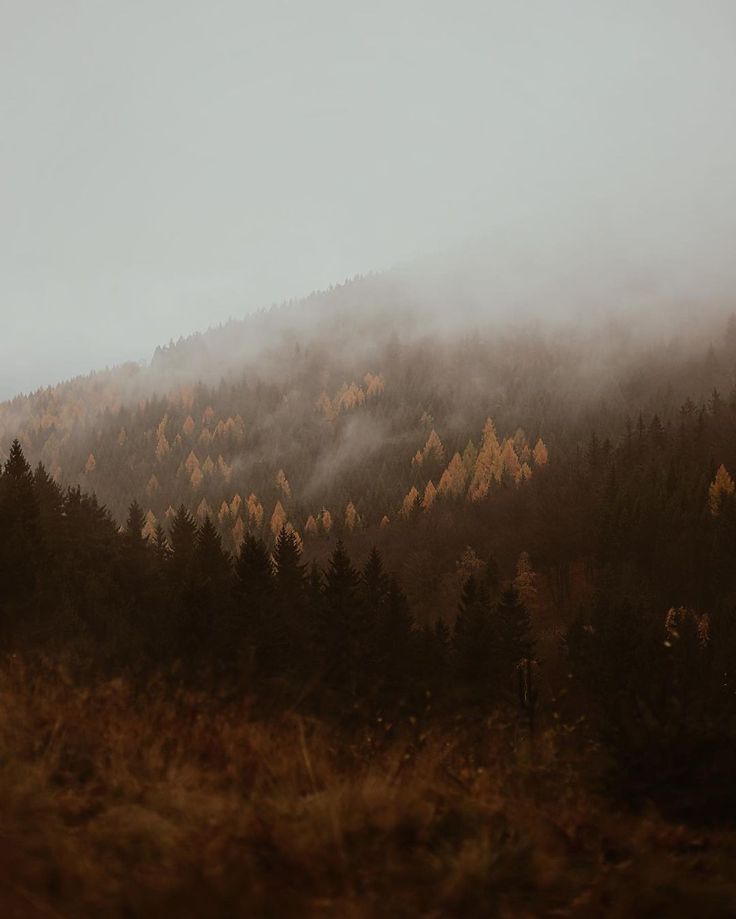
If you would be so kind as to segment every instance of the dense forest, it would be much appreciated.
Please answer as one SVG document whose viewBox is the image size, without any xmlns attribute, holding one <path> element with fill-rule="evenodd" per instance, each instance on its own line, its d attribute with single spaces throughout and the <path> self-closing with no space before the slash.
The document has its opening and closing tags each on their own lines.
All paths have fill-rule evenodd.
<svg viewBox="0 0 736 919">
<path fill-rule="evenodd" d="M 418 333 L 413 309 L 389 309 L 390 294 L 373 277 L 158 350 L 149 367 L 122 367 L 47 389 L 0 407 L 0 430 L 5 456 L 0 479 L 0 640 L 11 677 L 20 666 L 41 688 L 60 679 L 69 691 L 125 685 L 131 704 L 168 704 L 205 709 L 222 745 L 236 710 L 251 727 L 297 718 L 297 750 L 311 785 L 317 783 L 308 750 L 320 729 L 333 732 L 326 745 L 374 764 L 400 746 L 408 770 L 442 737 L 452 738 L 453 755 L 436 754 L 446 776 L 472 800 L 472 782 L 502 758 L 526 757 L 543 789 L 570 770 L 615 813 L 640 814 L 653 807 L 668 827 L 682 822 L 697 832 L 721 832 L 736 821 L 736 688 L 732 664 L 736 653 L 736 321 L 719 314 L 688 338 L 651 329 L 638 340 L 601 322 L 576 336 L 542 323 L 455 330 L 428 323 Z M 447 910 L 479 914 L 496 902 L 496 887 L 448 895 Z M 97 768 L 72 756 L 58 781 L 86 788 Z M 387 304 L 368 318 L 356 307 L 372 293 Z M 559 892 L 560 904 L 572 902 L 574 891 Z"/>
</svg>

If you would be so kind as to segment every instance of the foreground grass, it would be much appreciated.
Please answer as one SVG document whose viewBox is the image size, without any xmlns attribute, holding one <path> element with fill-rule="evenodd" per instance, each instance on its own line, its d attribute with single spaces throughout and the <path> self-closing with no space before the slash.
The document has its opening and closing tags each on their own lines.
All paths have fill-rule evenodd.
<svg viewBox="0 0 736 919">
<path fill-rule="evenodd" d="M 723 916 L 736 914 L 736 832 L 702 833 L 667 823 L 654 815 L 619 815 L 589 789 L 593 767 L 574 754 L 562 731 L 540 735 L 534 745 L 508 725 L 386 725 L 340 734 L 326 725 L 287 714 L 266 723 L 256 720 L 246 703 L 219 705 L 194 693 L 173 695 L 153 686 L 137 697 L 119 680 L 90 688 L 75 686 L 57 669 L 44 672 L 11 660 L 0 671 L 0 915 L 5 916 L 416 916 Z"/>
</svg>

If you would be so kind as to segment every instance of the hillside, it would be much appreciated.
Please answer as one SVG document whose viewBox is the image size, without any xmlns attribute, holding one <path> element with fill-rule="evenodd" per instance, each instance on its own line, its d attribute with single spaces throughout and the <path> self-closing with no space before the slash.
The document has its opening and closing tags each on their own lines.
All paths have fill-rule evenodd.
<svg viewBox="0 0 736 919">
<path fill-rule="evenodd" d="M 617 445 L 642 413 L 648 424 L 655 413 L 666 428 L 678 423 L 680 406 L 687 398 L 704 403 L 715 389 L 729 393 L 736 354 L 736 331 L 714 310 L 696 330 L 672 325 L 672 315 L 655 308 L 638 318 L 635 330 L 598 316 L 583 325 L 500 311 L 484 314 L 418 290 L 396 274 L 356 279 L 325 293 L 265 311 L 157 349 L 148 366 L 130 364 L 64 383 L 0 405 L 0 448 L 6 454 L 17 436 L 32 466 L 41 461 L 57 483 L 94 492 L 122 524 L 134 499 L 142 506 L 149 538 L 160 524 L 168 529 L 181 503 L 200 521 L 212 518 L 227 550 L 236 554 L 246 532 L 273 540 L 284 525 L 298 534 L 308 558 L 325 558 L 337 535 L 353 539 L 361 552 L 375 543 L 395 556 L 411 595 L 423 600 L 428 618 L 451 612 L 459 590 L 455 567 L 467 545 L 482 559 L 493 550 L 510 569 L 531 538 L 517 531 L 501 540 L 492 520 L 508 502 L 504 494 L 526 491 L 545 464 L 571 467 L 592 436 Z M 437 559 L 427 562 L 420 548 L 406 558 L 406 531 L 419 535 L 427 522 L 430 533 L 441 516 L 452 520 Z M 444 581 L 440 591 L 424 587 L 427 566 Z"/>
</svg>

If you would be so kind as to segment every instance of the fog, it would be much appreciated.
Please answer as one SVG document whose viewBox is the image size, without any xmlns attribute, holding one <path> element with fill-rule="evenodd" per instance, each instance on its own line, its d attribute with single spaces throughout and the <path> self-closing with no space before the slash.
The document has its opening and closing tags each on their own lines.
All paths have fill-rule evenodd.
<svg viewBox="0 0 736 919">
<path fill-rule="evenodd" d="M 454 291 L 455 300 L 482 312 L 500 304 L 555 315 L 613 308 L 630 317 L 653 299 L 695 311 L 703 301 L 728 304 L 736 287 L 731 250 L 736 222 L 736 113 L 736 9 L 728 2 L 387 3 L 179 3 L 155 1 L 120 5 L 0 2 L 0 202 L 0 398 L 119 361 L 147 359 L 160 342 L 369 270 L 397 269 L 422 292 Z"/>
</svg>

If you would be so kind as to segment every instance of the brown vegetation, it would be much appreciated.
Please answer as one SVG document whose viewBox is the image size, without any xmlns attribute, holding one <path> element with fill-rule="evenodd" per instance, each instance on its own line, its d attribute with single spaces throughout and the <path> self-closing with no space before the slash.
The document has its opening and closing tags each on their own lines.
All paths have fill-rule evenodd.
<svg viewBox="0 0 736 919">
<path fill-rule="evenodd" d="M 1 828 L 0 910 L 4 916 L 211 916 L 215 915 L 324 916 L 724 916 L 736 909 L 736 834 L 692 831 L 650 815 L 614 814 L 589 786 L 600 756 L 595 749 L 579 750 L 576 730 L 559 726 L 530 741 L 523 730 L 503 720 L 425 724 L 422 718 L 347 731 L 288 713 L 265 722 L 253 719 L 247 702 L 230 702 L 150 684 L 140 697 L 121 679 L 82 689 L 61 668 L 28 665 L 16 657 L 0 670 Z M 575 766 L 585 756 L 586 785 Z"/>
</svg>

